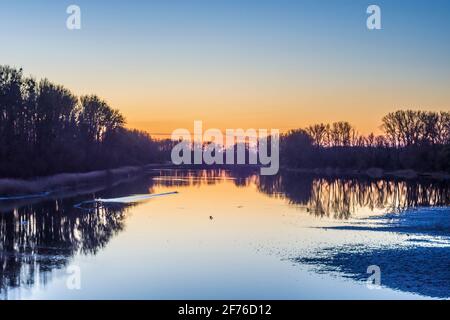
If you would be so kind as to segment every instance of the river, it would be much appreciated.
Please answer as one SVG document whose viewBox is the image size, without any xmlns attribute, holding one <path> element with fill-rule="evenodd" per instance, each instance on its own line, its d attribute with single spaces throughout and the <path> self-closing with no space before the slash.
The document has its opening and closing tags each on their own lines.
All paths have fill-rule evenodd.
<svg viewBox="0 0 450 320">
<path fill-rule="evenodd" d="M 118 184 L 24 201 L 1 201 L 0 206 L 0 299 L 418 299 L 429 298 L 448 299 L 450 294 L 450 185 L 444 182 L 320 177 L 302 174 L 284 173 L 271 177 L 249 170 L 154 170 L 144 176 Z M 373 270 L 377 270 L 378 281 L 367 283 Z"/>
</svg>

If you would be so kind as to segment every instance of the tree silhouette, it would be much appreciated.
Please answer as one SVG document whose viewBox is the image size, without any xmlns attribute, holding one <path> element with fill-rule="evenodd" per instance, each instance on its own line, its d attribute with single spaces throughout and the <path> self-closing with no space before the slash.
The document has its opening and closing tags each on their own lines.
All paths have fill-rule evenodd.
<svg viewBox="0 0 450 320">
<path fill-rule="evenodd" d="M 161 160 L 161 153 L 156 142 L 146 133 L 125 129 L 125 118 L 119 112 L 95 95 L 77 97 L 64 87 L 52 83 L 46 79 L 39 81 L 24 77 L 22 69 L 17 69 L 6 66 L 0 66 L 0 177 L 24 177 L 48 175 L 57 173 L 105 169 L 126 165 L 140 165 Z"/>
</svg>

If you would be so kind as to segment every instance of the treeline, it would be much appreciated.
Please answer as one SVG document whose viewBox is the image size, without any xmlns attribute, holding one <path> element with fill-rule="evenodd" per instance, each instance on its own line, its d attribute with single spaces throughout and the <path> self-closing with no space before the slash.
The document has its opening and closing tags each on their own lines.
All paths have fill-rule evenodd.
<svg viewBox="0 0 450 320">
<path fill-rule="evenodd" d="M 94 95 L 78 97 L 62 86 L 54 84 L 45 79 L 38 81 L 29 77 L 24 77 L 22 70 L 0 65 L 0 177 L 21 177 L 40 176 L 64 172 L 86 171 L 111 168 L 126 165 L 138 165 L 159 161 L 158 145 L 147 133 L 125 129 L 125 119 L 118 111 L 113 109 L 104 101 Z"/>
<path fill-rule="evenodd" d="M 316 124 L 303 129 L 293 130 L 281 137 L 281 164 L 289 167 L 306 168 L 319 168 L 366 169 L 374 167 L 391 170 L 412 169 L 420 171 L 450 171 L 450 112 L 432 112 L 408 110 L 404 111 L 400 110 L 386 115 L 382 120 L 383 135 L 377 135 L 371 134 L 367 136 L 360 135 L 352 125 L 347 122 L 338 122 L 331 124 Z"/>
<path fill-rule="evenodd" d="M 0 177 L 26 177 L 41 176 L 64 172 L 83 172 L 129 165 L 169 162 L 171 151 L 176 142 L 169 140 L 155 141 L 145 132 L 126 129 L 124 117 L 99 97 L 92 95 L 78 97 L 62 86 L 54 84 L 45 79 L 39 81 L 23 75 L 22 70 L 0 65 Z M 376 167 L 388 170 L 413 169 L 420 171 L 450 171 L 450 112 L 431 112 L 406 110 L 390 113 L 382 119 L 383 134 L 363 136 L 348 122 L 338 122 L 331 124 L 316 124 L 303 129 L 294 130 L 281 136 L 280 147 L 280 162 L 282 166 L 297 168 L 322 168 L 365 169 Z"/>
</svg>

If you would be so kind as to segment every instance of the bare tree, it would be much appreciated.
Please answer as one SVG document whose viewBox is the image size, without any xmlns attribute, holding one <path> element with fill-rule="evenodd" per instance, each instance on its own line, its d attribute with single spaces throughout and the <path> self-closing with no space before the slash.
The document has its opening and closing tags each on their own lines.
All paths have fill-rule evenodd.
<svg viewBox="0 0 450 320">
<path fill-rule="evenodd" d="M 327 134 L 330 130 L 330 126 L 322 123 L 319 124 L 317 124 L 309 126 L 309 127 L 305 129 L 312 139 L 315 146 L 322 146 L 322 147 L 327 145 Z"/>
</svg>

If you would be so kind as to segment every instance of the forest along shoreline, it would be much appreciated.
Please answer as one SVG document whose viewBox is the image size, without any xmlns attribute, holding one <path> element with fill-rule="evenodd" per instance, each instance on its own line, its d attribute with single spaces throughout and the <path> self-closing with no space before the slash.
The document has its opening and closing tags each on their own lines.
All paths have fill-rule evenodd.
<svg viewBox="0 0 450 320">
<path fill-rule="evenodd" d="M 41 197 L 56 190 L 134 174 L 149 164 L 171 163 L 173 148 L 180 142 L 170 139 L 154 139 L 148 132 L 127 128 L 125 118 L 118 110 L 111 107 L 106 101 L 95 95 L 77 96 L 63 86 L 55 84 L 46 79 L 40 80 L 24 76 L 23 70 L 0 65 L 0 179 L 0 199 L 9 200 L 12 196 Z M 381 121 L 382 134 L 361 135 L 347 120 L 330 123 L 317 123 L 304 128 L 294 129 L 279 135 L 279 157 L 281 166 L 293 171 L 334 176 L 364 176 L 378 179 L 382 178 L 409 179 L 420 178 L 443 179 L 448 180 L 450 173 L 450 111 L 397 110 L 384 116 Z M 236 158 L 241 142 L 237 142 L 222 152 L 232 152 Z M 243 142 L 247 160 L 253 150 Z M 199 166 L 193 169 L 215 169 L 210 167 Z M 207 147 L 212 141 L 203 141 L 203 146 Z M 240 165 L 226 169 L 242 169 Z"/>
</svg>

